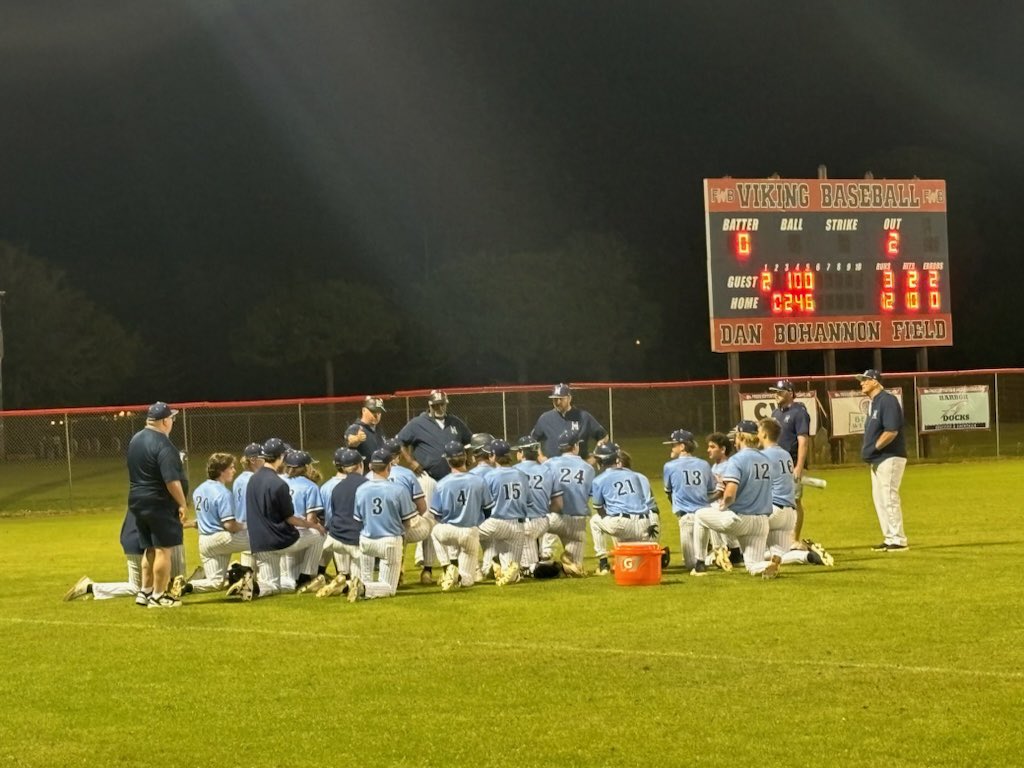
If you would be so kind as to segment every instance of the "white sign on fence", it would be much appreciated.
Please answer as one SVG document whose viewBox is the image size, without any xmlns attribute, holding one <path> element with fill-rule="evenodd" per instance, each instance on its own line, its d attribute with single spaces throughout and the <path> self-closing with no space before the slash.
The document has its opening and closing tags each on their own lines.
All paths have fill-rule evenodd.
<svg viewBox="0 0 1024 768">
<path fill-rule="evenodd" d="M 985 385 L 952 387 L 927 387 L 917 388 L 920 406 L 920 432 L 925 433 L 946 430 L 977 430 L 990 428 L 990 410 L 989 387 Z"/>
<path fill-rule="evenodd" d="M 761 419 L 771 417 L 773 411 L 777 405 L 777 396 L 771 393 L 740 393 L 742 419 L 757 421 Z M 818 428 L 818 411 L 817 402 L 814 392 L 797 392 L 794 399 L 806 407 L 810 417 L 810 435 L 814 437 Z"/>
<path fill-rule="evenodd" d="M 863 434 L 871 399 L 858 391 L 829 391 L 829 397 L 833 428 L 833 437 L 839 437 L 856 434 Z M 902 388 L 885 388 L 896 397 L 902 407 Z"/>
</svg>

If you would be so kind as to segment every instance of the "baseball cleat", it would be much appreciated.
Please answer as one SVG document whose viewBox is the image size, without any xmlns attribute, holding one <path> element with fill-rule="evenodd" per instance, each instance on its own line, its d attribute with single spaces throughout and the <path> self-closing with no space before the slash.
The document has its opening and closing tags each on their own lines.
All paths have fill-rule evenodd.
<svg viewBox="0 0 1024 768">
<path fill-rule="evenodd" d="M 180 574 L 175 576 L 168 590 L 170 597 L 176 600 L 180 600 L 185 584 L 185 577 Z"/>
<path fill-rule="evenodd" d="M 442 591 L 448 591 L 452 589 L 454 585 L 461 583 L 458 567 L 454 565 L 448 565 L 445 569 L 444 574 L 441 580 L 440 585 Z"/>
<path fill-rule="evenodd" d="M 888 550 L 889 545 L 884 541 L 871 547 L 872 551 L 880 552 L 884 552 Z"/>
<path fill-rule="evenodd" d="M 585 576 L 585 572 L 581 566 L 576 564 L 572 558 L 567 552 L 563 552 L 561 556 L 561 563 L 565 574 L 570 577 L 581 578 Z"/>
<path fill-rule="evenodd" d="M 606 557 L 599 558 L 599 559 L 598 567 L 595 572 L 595 575 L 600 576 L 606 576 L 611 573 L 611 569 L 608 560 Z"/>
<path fill-rule="evenodd" d="M 894 552 L 905 551 L 909 549 L 908 545 L 896 544 L 887 544 L 885 550 L 887 552 Z"/>
<path fill-rule="evenodd" d="M 349 587 L 347 599 L 349 603 L 354 603 L 356 602 L 365 595 L 365 588 L 363 585 L 361 580 L 357 577 L 352 579 L 349 585 Z"/>
<path fill-rule="evenodd" d="M 814 565 L 820 565 L 830 567 L 834 565 L 834 557 L 819 543 L 808 540 L 808 562 Z"/>
<path fill-rule="evenodd" d="M 430 585 L 435 583 L 433 576 L 431 571 L 425 568 L 424 567 L 421 571 L 419 579 L 421 584 L 426 585 Z"/>
<path fill-rule="evenodd" d="M 344 574 L 339 574 L 333 579 L 318 590 L 315 595 L 319 598 L 322 598 L 341 594 L 347 580 Z"/>
<path fill-rule="evenodd" d="M 93 582 L 87 576 L 83 576 L 67 591 L 63 597 L 63 601 L 71 601 L 85 596 L 90 593 L 90 588 Z"/>
<path fill-rule="evenodd" d="M 142 607 L 148 607 L 149 599 L 149 595 L 141 591 L 136 594 L 135 601 L 135 605 Z"/>
<path fill-rule="evenodd" d="M 732 570 L 733 566 L 730 557 L 728 548 L 724 547 L 714 549 L 714 565 L 727 572 Z"/>
<path fill-rule="evenodd" d="M 508 568 L 504 570 L 500 578 L 496 579 L 496 585 L 500 587 L 510 584 L 519 582 L 521 578 L 520 570 L 518 564 L 513 562 Z"/>
<path fill-rule="evenodd" d="M 316 594 L 319 590 L 327 585 L 326 577 L 322 574 L 318 574 L 317 576 L 304 584 L 297 590 L 297 594 L 302 594 L 311 593 Z"/>
<path fill-rule="evenodd" d="M 148 608 L 176 608 L 181 606 L 182 604 L 180 600 L 175 598 L 166 592 L 158 598 L 149 597 Z"/>
<path fill-rule="evenodd" d="M 246 602 L 252 600 L 254 595 L 253 582 L 254 580 L 251 572 L 246 572 L 235 586 L 238 586 L 237 593 L 242 601 Z"/>
<path fill-rule="evenodd" d="M 503 570 L 499 562 L 495 560 L 492 565 L 491 573 L 492 573 L 496 582 L 500 581 L 504 575 Z"/>
<path fill-rule="evenodd" d="M 777 578 L 781 569 L 781 558 L 777 555 L 772 555 L 771 560 L 764 570 L 761 574 L 763 580 L 769 580 Z"/>
<path fill-rule="evenodd" d="M 668 568 L 671 562 L 671 549 L 667 546 L 662 547 L 661 564 L 662 569 Z"/>
<path fill-rule="evenodd" d="M 690 576 L 707 576 L 707 567 L 705 563 L 701 560 L 697 560 L 693 568 L 690 572 Z"/>
</svg>

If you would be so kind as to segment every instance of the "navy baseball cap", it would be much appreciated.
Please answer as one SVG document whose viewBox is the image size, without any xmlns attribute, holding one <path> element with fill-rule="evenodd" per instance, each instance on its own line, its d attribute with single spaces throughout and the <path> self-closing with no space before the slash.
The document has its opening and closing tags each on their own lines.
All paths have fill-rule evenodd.
<svg viewBox="0 0 1024 768">
<path fill-rule="evenodd" d="M 731 435 L 740 434 L 756 435 L 758 431 L 758 427 L 755 421 L 749 420 L 740 420 L 730 433 Z"/>
<path fill-rule="evenodd" d="M 668 441 L 663 441 L 662 444 L 667 445 L 678 444 L 686 442 L 695 442 L 693 433 L 684 429 L 677 429 L 672 432 Z"/>
<path fill-rule="evenodd" d="M 339 448 L 334 453 L 333 461 L 336 467 L 345 467 L 357 465 L 362 463 L 362 456 L 358 451 L 348 448 Z"/>
<path fill-rule="evenodd" d="M 576 430 L 569 429 L 561 433 L 558 438 L 558 449 L 569 449 L 580 443 L 579 434 Z"/>
<path fill-rule="evenodd" d="M 551 399 L 571 396 L 572 392 L 568 384 L 562 383 L 554 385 L 552 393 L 548 397 Z"/>
<path fill-rule="evenodd" d="M 490 452 L 497 458 L 508 456 L 512 449 L 509 443 L 503 439 L 498 438 L 494 440 L 490 445 Z"/>
<path fill-rule="evenodd" d="M 367 396 L 363 402 L 362 407 L 372 412 L 379 413 L 387 412 L 386 411 L 383 400 L 380 398 L 371 396 Z"/>
<path fill-rule="evenodd" d="M 253 442 L 246 446 L 243 451 L 243 456 L 246 458 L 258 458 L 261 456 L 262 448 L 261 444 Z"/>
<path fill-rule="evenodd" d="M 401 452 L 402 442 L 396 438 L 391 438 L 384 441 L 383 447 L 394 457 L 397 457 Z"/>
<path fill-rule="evenodd" d="M 776 383 L 768 387 L 768 391 L 783 391 L 794 392 L 795 390 L 793 384 L 787 380 L 778 380 Z"/>
<path fill-rule="evenodd" d="M 391 452 L 386 448 L 379 448 L 371 454 L 370 460 L 371 464 L 387 464 L 391 462 L 393 457 Z"/>
<path fill-rule="evenodd" d="M 445 446 L 443 450 L 444 456 L 447 458 L 454 458 L 465 455 L 465 447 L 458 441 L 449 441 Z"/>
<path fill-rule="evenodd" d="M 538 441 L 534 439 L 531 435 L 525 435 L 520 437 L 512 447 L 515 450 L 525 450 L 533 448 L 539 448 L 540 445 Z"/>
<path fill-rule="evenodd" d="M 147 420 L 161 420 L 167 418 L 176 416 L 180 411 L 170 408 L 166 402 L 158 401 L 149 407 L 147 414 Z"/>
<path fill-rule="evenodd" d="M 872 380 L 877 382 L 880 381 L 881 375 L 879 371 L 875 369 L 869 369 L 860 374 L 856 374 L 854 378 L 861 382 L 865 380 Z"/>
<path fill-rule="evenodd" d="M 284 455 L 289 448 L 285 442 L 279 438 L 274 437 L 269 439 L 262 444 L 261 449 L 261 455 L 264 459 L 275 460 Z"/>
<path fill-rule="evenodd" d="M 285 465 L 291 467 L 300 467 L 312 464 L 317 463 L 307 451 L 291 449 L 284 454 L 285 458 Z"/>
</svg>

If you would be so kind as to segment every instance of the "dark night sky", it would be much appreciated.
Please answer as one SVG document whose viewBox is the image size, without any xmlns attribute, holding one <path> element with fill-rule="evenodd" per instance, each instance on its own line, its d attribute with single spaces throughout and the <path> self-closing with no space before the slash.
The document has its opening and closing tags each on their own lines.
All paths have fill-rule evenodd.
<svg viewBox="0 0 1024 768">
<path fill-rule="evenodd" d="M 1016 327 L 992 340 L 995 321 L 1012 328 L 1012 302 L 1000 301 L 988 315 L 971 312 L 970 299 L 1007 289 L 997 270 L 1020 270 L 1015 206 L 1024 177 L 1024 5 L 917 1 L 888 0 L 751 3 L 539 1 L 220 3 L 199 1 L 166 3 L 3 3 L 0 17 L 0 237 L 66 270 L 82 290 L 156 347 L 173 345 L 182 369 L 227 370 L 223 340 L 210 325 L 243 318 L 247 306 L 296 274 L 365 279 L 400 304 L 423 269 L 455 250 L 544 248 L 578 231 L 613 231 L 641 251 L 650 299 L 665 306 L 666 330 L 637 379 L 724 375 L 725 358 L 708 352 L 701 179 L 709 175 L 813 177 L 820 162 L 836 177 L 920 175 L 949 181 L 951 244 L 981 240 L 951 253 L 956 348 L 932 350 L 933 368 L 1019 364 L 1024 337 Z M 220 388 L 185 376 L 167 399 L 259 396 L 268 392 L 222 375 Z M 433 386 L 384 361 L 373 386 Z M 792 367 L 817 373 L 820 357 L 794 355 Z M 863 369 L 865 353 L 842 353 L 841 362 Z M 314 394 L 317 372 L 291 394 Z M 888 367 L 908 367 L 913 359 L 893 352 Z M 682 294 L 698 298 L 697 307 L 674 308 Z M 684 345 L 682 324 L 699 330 Z"/>
</svg>

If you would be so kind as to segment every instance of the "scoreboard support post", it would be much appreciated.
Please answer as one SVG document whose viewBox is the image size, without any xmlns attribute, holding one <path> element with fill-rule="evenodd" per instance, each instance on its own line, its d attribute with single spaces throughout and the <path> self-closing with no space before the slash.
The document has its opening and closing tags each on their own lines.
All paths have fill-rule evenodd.
<svg viewBox="0 0 1024 768">
<path fill-rule="evenodd" d="M 783 350 L 775 353 L 775 368 L 776 376 L 781 379 L 788 378 L 788 356 L 787 352 Z"/>
<path fill-rule="evenodd" d="M 741 417 L 741 411 L 739 387 L 738 383 L 740 376 L 739 353 L 727 353 L 727 373 L 729 381 L 729 395 L 730 411 L 734 414 L 728 428 L 738 422 Z"/>
<path fill-rule="evenodd" d="M 920 425 L 920 414 L 918 411 L 917 416 L 917 428 L 914 430 L 918 437 L 918 458 L 930 458 L 930 435 L 921 434 Z M 928 355 L 928 351 L 926 347 L 921 347 L 916 350 L 916 370 L 923 373 L 929 371 Z M 918 386 L 929 386 L 928 376 L 924 376 L 919 379 L 915 377 L 914 390 L 915 404 L 916 402 L 916 392 Z"/>
</svg>

